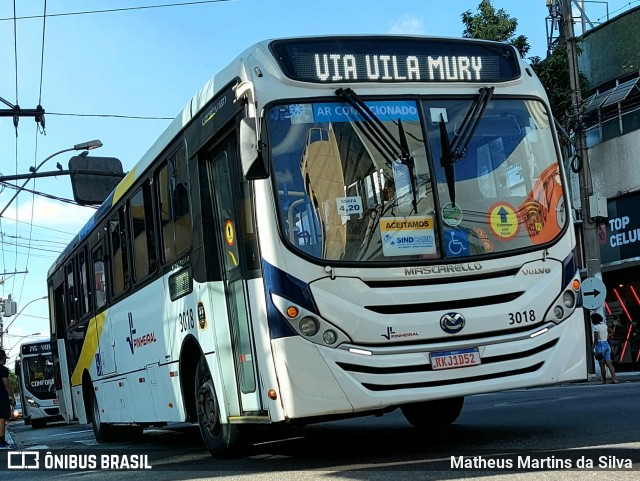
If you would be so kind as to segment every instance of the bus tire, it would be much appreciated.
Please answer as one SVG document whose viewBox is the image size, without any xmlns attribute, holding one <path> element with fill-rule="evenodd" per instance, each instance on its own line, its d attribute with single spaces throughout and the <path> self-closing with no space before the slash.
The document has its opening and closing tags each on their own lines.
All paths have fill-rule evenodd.
<svg viewBox="0 0 640 481">
<path fill-rule="evenodd" d="M 30 421 L 30 423 L 33 429 L 39 429 L 45 427 L 47 423 L 46 424 L 46 420 L 40 419 L 34 419 Z"/>
<path fill-rule="evenodd" d="M 114 441 L 114 433 L 113 426 L 109 424 L 101 422 L 99 406 L 98 405 L 97 397 L 93 394 L 91 398 L 91 403 L 92 417 L 91 422 L 95 438 L 98 443 L 108 443 Z"/>
<path fill-rule="evenodd" d="M 205 357 L 201 356 L 196 372 L 195 394 L 198 423 L 205 446 L 212 456 L 219 458 L 229 458 L 239 454 L 241 443 L 239 426 L 221 422 L 220 411 L 212 378 Z"/>
<path fill-rule="evenodd" d="M 406 404 L 401 407 L 402 412 L 407 421 L 415 427 L 421 429 L 448 426 L 457 420 L 462 410 L 464 402 L 464 397 L 454 397 L 456 398 L 441 399 L 437 400 Z"/>
</svg>

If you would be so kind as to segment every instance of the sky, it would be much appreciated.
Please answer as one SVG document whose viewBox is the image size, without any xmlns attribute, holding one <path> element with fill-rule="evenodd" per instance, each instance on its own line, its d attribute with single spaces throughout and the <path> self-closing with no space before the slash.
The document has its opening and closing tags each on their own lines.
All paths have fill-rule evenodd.
<svg viewBox="0 0 640 481">
<path fill-rule="evenodd" d="M 407 34 L 461 37 L 464 29 L 460 14 L 468 10 L 476 13 L 480 0 L 449 0 L 445 2 L 421 0 L 326 0 L 320 3 L 295 0 L 53 0 L 0 0 L 0 99 L 0 111 L 11 108 L 6 103 L 30 110 L 41 104 L 46 113 L 44 132 L 31 117 L 20 118 L 17 132 L 10 117 L 0 117 L 0 175 L 23 174 L 53 154 L 82 142 L 99 139 L 104 145 L 90 155 L 120 158 L 125 172 L 129 171 L 204 83 L 252 43 L 265 39 L 295 36 L 341 34 Z M 7 207 L 7 203 L 16 190 L 5 188 L 0 194 L 0 210 L 7 208 L 0 219 L 0 298 L 17 300 L 18 315 L 4 318 L 4 346 L 13 360 L 21 342 L 48 337 L 49 325 L 46 280 L 48 268 L 95 210 L 23 192 Z M 548 11 L 544 0 L 493 0 L 492 4 L 518 20 L 517 34 L 527 36 L 531 47 L 530 56 L 546 56 Z M 586 16 L 594 23 L 606 21 L 607 10 L 612 17 L 640 4 L 640 0 L 585 2 Z M 26 188 L 66 199 L 73 199 L 69 178 L 60 176 L 29 181 Z M 70 158 L 78 152 L 66 152 L 53 156 L 39 172 L 55 171 L 57 161 L 66 169 Z"/>
</svg>

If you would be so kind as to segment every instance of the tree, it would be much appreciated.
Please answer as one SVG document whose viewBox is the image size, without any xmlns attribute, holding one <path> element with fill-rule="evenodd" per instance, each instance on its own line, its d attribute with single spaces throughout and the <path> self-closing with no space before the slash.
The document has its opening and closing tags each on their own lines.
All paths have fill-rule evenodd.
<svg viewBox="0 0 640 481">
<path fill-rule="evenodd" d="M 490 0 L 482 0 L 477 8 L 478 13 L 474 15 L 469 9 L 461 15 L 462 20 L 465 25 L 465 29 L 463 33 L 463 37 L 490 40 L 509 43 L 515 47 L 524 58 L 531 48 L 527 37 L 523 35 L 515 36 L 515 32 L 518 24 L 517 20 L 506 13 L 503 9 L 495 10 Z"/>
<path fill-rule="evenodd" d="M 566 130 L 572 130 L 570 123 L 571 115 L 571 94 L 569 76 L 569 67 L 565 42 L 558 42 L 554 47 L 548 57 L 543 60 L 539 57 L 532 57 L 528 59 L 539 78 L 549 97 L 553 115 Z M 474 15 L 470 10 L 460 15 L 465 26 L 463 37 L 490 40 L 508 43 L 516 47 L 523 57 L 529 52 L 530 48 L 527 37 L 523 35 L 515 36 L 518 23 L 517 19 L 513 18 L 502 9 L 496 11 L 490 0 L 482 0 L 477 8 L 478 13 Z M 590 87 L 585 76 L 580 73 L 582 95 L 586 98 Z"/>
<path fill-rule="evenodd" d="M 16 398 L 18 398 L 18 391 L 19 393 L 18 386 L 18 382 L 16 374 L 11 370 L 9 370 L 9 376 L 13 391 Z"/>
<path fill-rule="evenodd" d="M 531 65 L 544 87 L 548 95 L 553 115 L 566 130 L 574 130 L 570 123 L 572 107 L 572 97 L 569 70 L 568 56 L 565 41 L 560 41 L 554 45 L 548 56 L 543 60 L 538 57 L 534 57 L 530 58 Z M 590 90 L 589 81 L 581 71 L 579 74 L 582 98 L 586 99 Z"/>
</svg>

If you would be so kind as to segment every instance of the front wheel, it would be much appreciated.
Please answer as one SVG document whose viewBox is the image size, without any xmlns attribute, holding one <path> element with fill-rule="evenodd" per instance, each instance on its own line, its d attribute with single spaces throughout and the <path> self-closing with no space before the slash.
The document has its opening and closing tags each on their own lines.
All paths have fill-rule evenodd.
<svg viewBox="0 0 640 481">
<path fill-rule="evenodd" d="M 213 382 L 205 357 L 202 356 L 197 366 L 195 391 L 196 397 L 196 407 L 199 427 L 206 448 L 214 457 L 225 458 L 238 455 L 241 447 L 241 439 L 239 426 L 221 422 L 221 416 Z"/>
<path fill-rule="evenodd" d="M 92 419 L 91 421 L 95 439 L 99 443 L 106 443 L 114 441 L 113 430 L 111 425 L 101 421 L 100 412 L 96 395 L 94 394 L 92 397 L 91 410 L 92 408 Z"/>
<path fill-rule="evenodd" d="M 407 421 L 415 427 L 420 429 L 429 428 L 435 428 L 447 426 L 456 421 L 462 410 L 464 402 L 464 397 L 456 397 L 452 398 L 444 399 L 407 404 L 401 407 L 402 412 Z"/>
</svg>

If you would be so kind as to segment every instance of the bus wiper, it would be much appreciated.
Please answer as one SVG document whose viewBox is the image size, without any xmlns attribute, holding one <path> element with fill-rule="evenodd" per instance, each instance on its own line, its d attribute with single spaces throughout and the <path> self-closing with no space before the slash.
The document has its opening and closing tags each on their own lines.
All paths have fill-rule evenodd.
<svg viewBox="0 0 640 481">
<path fill-rule="evenodd" d="M 466 155 L 466 151 L 470 142 L 473 137 L 488 104 L 494 92 L 494 87 L 484 87 L 479 90 L 479 95 L 475 98 L 458 130 L 450 142 L 449 139 L 443 115 L 441 113 L 441 118 L 439 124 L 442 156 L 441 157 L 441 165 L 444 170 L 451 202 L 455 205 L 455 173 L 453 165 Z"/>
<path fill-rule="evenodd" d="M 398 118 L 398 132 L 400 140 L 399 142 L 387 128 L 381 120 L 377 117 L 360 97 L 350 88 L 338 88 L 335 93 L 342 98 L 359 113 L 364 120 L 362 131 L 365 136 L 383 156 L 388 164 L 398 162 L 408 167 L 409 175 L 413 197 L 412 202 L 414 211 L 417 211 L 417 196 L 415 192 L 415 162 L 409 151 L 407 138 L 400 118 Z"/>
</svg>

